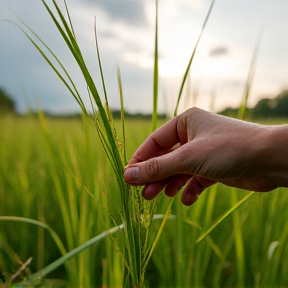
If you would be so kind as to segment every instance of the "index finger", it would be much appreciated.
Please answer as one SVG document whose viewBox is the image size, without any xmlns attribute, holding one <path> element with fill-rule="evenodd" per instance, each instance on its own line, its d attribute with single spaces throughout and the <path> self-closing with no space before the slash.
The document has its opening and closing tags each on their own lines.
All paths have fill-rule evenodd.
<svg viewBox="0 0 288 288">
<path fill-rule="evenodd" d="M 180 117 L 177 116 L 159 128 L 149 136 L 135 152 L 131 159 L 129 160 L 128 164 L 134 164 L 138 162 L 146 161 L 147 160 L 164 154 L 170 151 L 172 147 L 176 145 L 177 143 L 182 142 L 183 136 L 179 134 L 178 127 Z"/>
</svg>

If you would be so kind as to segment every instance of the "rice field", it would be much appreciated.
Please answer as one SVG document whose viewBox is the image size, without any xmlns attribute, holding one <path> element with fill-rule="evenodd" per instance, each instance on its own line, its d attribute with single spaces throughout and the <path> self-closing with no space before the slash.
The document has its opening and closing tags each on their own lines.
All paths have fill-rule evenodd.
<svg viewBox="0 0 288 288">
<path fill-rule="evenodd" d="M 0 117 L 0 155 L 0 265 L 2 278 L 10 279 L 28 259 L 32 258 L 31 263 L 22 269 L 13 281 L 11 287 L 56 260 L 64 253 L 70 251 L 97 235 L 122 223 L 117 207 L 122 201 L 115 177 L 91 121 L 85 119 L 44 119 L 40 120 L 35 117 L 11 117 Z M 287 236 L 288 227 L 287 216 L 287 189 L 282 188 L 272 193 L 255 193 L 230 214 L 225 217 L 201 242 L 197 242 L 198 237 L 228 211 L 239 200 L 249 193 L 218 184 L 208 189 L 192 207 L 184 207 L 177 196 L 172 206 L 170 214 L 145 273 L 144 287 L 288 287 Z M 125 238 L 122 232 L 116 230 L 82 252 L 77 254 L 49 274 L 38 283 L 34 282 L 31 287 L 127 287 L 127 264 L 122 250 Z M 135 120 L 126 122 L 127 148 L 127 157 L 131 156 L 134 151 L 150 132 L 151 126 L 150 121 Z M 3 216 L 16 216 L 38 220 L 50 226 L 59 237 L 65 251 L 61 251 L 48 230 L 31 223 L 5 220 Z M 157 201 L 155 214 L 160 216 L 152 221 L 151 234 L 157 230 L 169 201 L 165 195 L 161 195 Z M 120 123 L 116 122 L 116 127 L 120 127 Z"/>
</svg>

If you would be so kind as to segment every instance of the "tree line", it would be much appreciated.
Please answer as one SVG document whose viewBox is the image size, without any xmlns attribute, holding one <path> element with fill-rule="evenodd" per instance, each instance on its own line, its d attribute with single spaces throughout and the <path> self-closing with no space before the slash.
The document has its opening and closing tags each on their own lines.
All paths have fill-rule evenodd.
<svg viewBox="0 0 288 288">
<path fill-rule="evenodd" d="M 8 113 L 15 113 L 15 104 L 11 97 L 5 89 L 0 87 L 0 115 Z"/>
<path fill-rule="evenodd" d="M 268 118 L 288 118 L 288 90 L 284 90 L 284 91 L 277 95 L 276 97 L 272 98 L 264 98 L 258 101 L 258 103 L 252 108 L 247 108 L 246 111 L 246 117 L 251 119 Z M 238 111 L 240 107 L 238 108 L 227 108 L 220 112 L 219 113 L 219 114 L 227 116 L 237 117 Z"/>
<path fill-rule="evenodd" d="M 288 90 L 285 90 L 274 98 L 264 98 L 258 101 L 254 108 L 246 108 L 246 116 L 251 119 L 264 118 L 288 118 Z M 11 96 L 5 89 L 0 87 L 0 115 L 9 113 L 12 114 L 16 113 L 16 106 Z M 232 117 L 237 117 L 238 112 L 239 108 L 227 108 L 219 112 L 219 114 Z M 149 114 L 140 114 L 142 113 L 133 114 L 125 113 L 126 118 L 145 118 L 150 119 L 151 115 Z M 120 118 L 120 111 L 114 109 L 112 112 L 114 118 Z M 165 118 L 165 114 L 161 115 L 160 114 L 160 118 Z"/>
</svg>

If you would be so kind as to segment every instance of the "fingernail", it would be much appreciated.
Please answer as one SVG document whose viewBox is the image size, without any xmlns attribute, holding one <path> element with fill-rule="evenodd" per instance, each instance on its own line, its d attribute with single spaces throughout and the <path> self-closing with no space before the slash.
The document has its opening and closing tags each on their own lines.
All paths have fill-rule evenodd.
<svg viewBox="0 0 288 288">
<path fill-rule="evenodd" d="M 131 182 L 139 179 L 139 167 L 130 167 L 126 168 L 126 169 L 124 173 L 124 178 L 126 182 Z"/>
</svg>

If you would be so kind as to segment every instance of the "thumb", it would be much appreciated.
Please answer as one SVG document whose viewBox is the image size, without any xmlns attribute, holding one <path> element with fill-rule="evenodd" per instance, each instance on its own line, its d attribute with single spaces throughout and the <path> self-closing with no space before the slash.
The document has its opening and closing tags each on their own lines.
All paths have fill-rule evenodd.
<svg viewBox="0 0 288 288">
<path fill-rule="evenodd" d="M 124 172 L 124 179 L 127 183 L 131 184 L 140 185 L 144 185 L 148 183 L 158 181 L 169 177 L 173 175 L 187 172 L 190 174 L 192 173 L 187 171 L 183 171 L 188 167 L 185 164 L 187 156 L 183 157 L 182 149 L 183 145 L 181 147 L 167 154 L 149 159 L 146 161 L 128 165 Z"/>
</svg>

